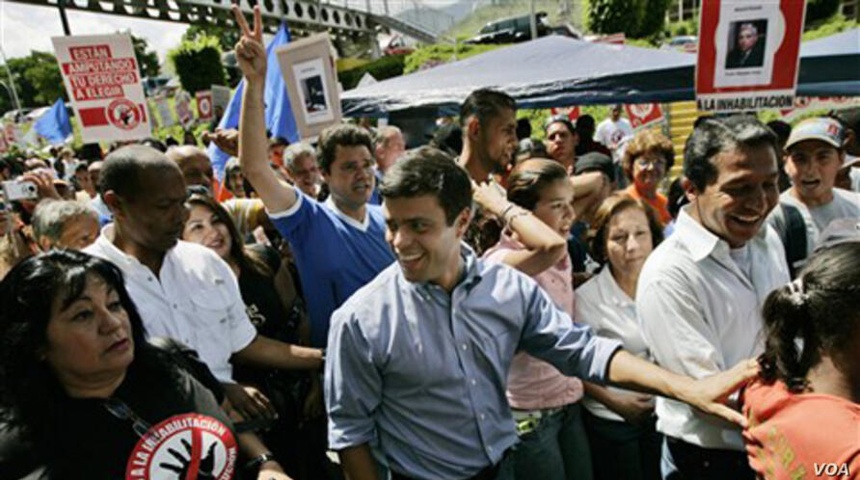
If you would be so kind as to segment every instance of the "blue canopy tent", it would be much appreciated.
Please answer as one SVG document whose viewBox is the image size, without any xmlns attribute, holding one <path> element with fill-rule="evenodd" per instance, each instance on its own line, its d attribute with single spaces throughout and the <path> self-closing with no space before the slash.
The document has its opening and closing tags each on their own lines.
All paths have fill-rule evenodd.
<svg viewBox="0 0 860 480">
<path fill-rule="evenodd" d="M 388 112 L 418 109 L 456 109 L 471 91 L 484 86 L 502 90 L 514 97 L 521 108 L 545 108 L 559 106 L 616 103 L 670 102 L 695 99 L 694 76 L 696 56 L 675 51 L 592 43 L 560 36 L 550 36 L 496 50 L 424 71 L 391 79 L 346 92 L 342 96 L 343 110 L 346 116 L 381 116 Z M 860 40 L 860 28 L 837 35 L 804 43 L 801 52 L 798 94 L 809 96 L 860 95 Z"/>
</svg>

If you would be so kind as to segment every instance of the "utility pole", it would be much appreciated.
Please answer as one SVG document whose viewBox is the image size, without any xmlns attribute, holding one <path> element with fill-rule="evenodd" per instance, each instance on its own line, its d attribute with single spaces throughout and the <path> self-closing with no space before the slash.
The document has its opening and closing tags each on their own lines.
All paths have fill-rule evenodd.
<svg viewBox="0 0 860 480">
<path fill-rule="evenodd" d="M 2 58 L 8 78 L 9 83 L 9 87 L 14 105 L 13 105 L 20 115 L 21 106 L 14 80 L 11 70 L 8 65 L 8 61 L 5 55 L 5 51 L 3 49 L 0 45 L 0 55 Z"/>
<path fill-rule="evenodd" d="M 535 14 L 535 0 L 531 0 L 530 5 L 530 19 L 531 39 L 533 40 L 537 39 L 538 35 L 537 30 L 537 22 Z"/>
<path fill-rule="evenodd" d="M 64 33 L 65 36 L 71 36 L 71 33 L 66 13 L 65 8 L 65 4 L 66 0 L 58 0 L 57 4 L 58 6 Z"/>
</svg>

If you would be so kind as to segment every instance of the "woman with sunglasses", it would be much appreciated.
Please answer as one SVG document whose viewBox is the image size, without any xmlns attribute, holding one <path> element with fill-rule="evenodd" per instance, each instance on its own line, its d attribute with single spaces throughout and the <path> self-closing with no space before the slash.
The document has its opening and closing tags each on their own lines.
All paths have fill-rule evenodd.
<svg viewBox="0 0 860 480">
<path fill-rule="evenodd" d="M 672 168 L 674 161 L 674 152 L 672 143 L 666 136 L 653 130 L 642 130 L 636 134 L 626 147 L 622 161 L 622 168 L 631 184 L 624 192 L 635 199 L 642 199 L 652 207 L 656 212 L 662 225 L 668 224 L 672 219 L 668 209 L 668 199 L 658 189 L 666 174 Z"/>
</svg>

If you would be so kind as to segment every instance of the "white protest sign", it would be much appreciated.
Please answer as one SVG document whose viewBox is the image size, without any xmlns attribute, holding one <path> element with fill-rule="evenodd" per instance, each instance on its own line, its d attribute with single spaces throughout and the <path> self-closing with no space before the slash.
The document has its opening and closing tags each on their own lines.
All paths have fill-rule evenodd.
<svg viewBox="0 0 860 480">
<path fill-rule="evenodd" d="M 113 34 L 63 37 L 53 37 L 52 40 L 67 92 L 79 123 L 83 142 L 135 140 L 151 136 L 151 127 L 138 67 L 129 34 Z"/>
</svg>

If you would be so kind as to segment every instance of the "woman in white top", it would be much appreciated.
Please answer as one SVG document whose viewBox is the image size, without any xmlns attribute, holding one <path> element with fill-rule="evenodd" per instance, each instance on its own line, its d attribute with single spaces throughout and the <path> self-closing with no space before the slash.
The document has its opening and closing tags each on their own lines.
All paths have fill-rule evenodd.
<svg viewBox="0 0 860 480">
<path fill-rule="evenodd" d="M 595 334 L 622 341 L 625 349 L 645 359 L 649 359 L 648 349 L 640 333 L 635 310 L 636 286 L 640 272 L 647 257 L 662 239 L 662 229 L 652 208 L 640 199 L 635 199 L 625 194 L 616 194 L 606 199 L 597 212 L 590 232 L 592 257 L 603 265 L 600 273 L 576 290 L 575 319 L 593 327 Z M 603 387 L 585 382 L 584 419 L 590 442 L 595 479 L 632 480 L 660 478 L 659 462 L 661 438 L 655 429 L 654 402 L 651 396 L 612 387 Z"/>
</svg>

